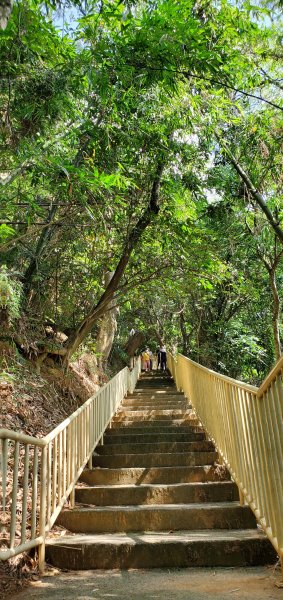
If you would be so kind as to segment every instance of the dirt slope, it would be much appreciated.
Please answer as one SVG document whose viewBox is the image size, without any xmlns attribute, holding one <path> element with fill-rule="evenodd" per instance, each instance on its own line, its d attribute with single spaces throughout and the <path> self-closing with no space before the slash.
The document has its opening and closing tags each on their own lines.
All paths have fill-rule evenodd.
<svg viewBox="0 0 283 600">
<path fill-rule="evenodd" d="M 98 370 L 95 357 L 89 354 L 85 354 L 72 364 L 67 373 L 53 367 L 55 366 L 46 367 L 38 374 L 32 363 L 24 359 L 3 345 L 0 349 L 0 427 L 20 432 L 37 437 L 43 437 L 73 412 L 90 396 L 95 393 L 106 380 L 105 375 Z M 5 598 L 11 594 L 13 590 L 18 589 L 29 579 L 36 576 L 37 570 L 37 561 L 33 557 L 21 555 L 5 562 L 0 562 L 0 599 Z M 7 490 L 12 488 L 12 472 L 8 474 Z"/>
</svg>

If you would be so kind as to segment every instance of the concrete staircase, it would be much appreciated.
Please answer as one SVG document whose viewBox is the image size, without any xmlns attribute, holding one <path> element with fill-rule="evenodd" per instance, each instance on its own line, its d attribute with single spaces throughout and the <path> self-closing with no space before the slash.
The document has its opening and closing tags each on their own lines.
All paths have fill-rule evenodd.
<svg viewBox="0 0 283 600">
<path fill-rule="evenodd" d="M 257 529 L 255 519 L 249 507 L 239 505 L 237 487 L 231 480 L 226 469 L 217 462 L 217 454 L 211 441 L 207 440 L 205 434 L 183 394 L 176 391 L 173 381 L 168 374 L 155 373 L 142 375 L 134 393 L 125 399 L 121 408 L 113 419 L 111 428 L 106 431 L 103 444 L 97 448 L 93 461 L 93 469 L 84 471 L 76 491 L 76 505 L 74 509 L 62 511 L 57 522 L 71 533 L 47 543 L 47 560 L 56 566 L 66 569 L 97 569 L 208 566 L 235 566 L 273 563 L 276 559 L 275 551 L 264 534 Z"/>
</svg>

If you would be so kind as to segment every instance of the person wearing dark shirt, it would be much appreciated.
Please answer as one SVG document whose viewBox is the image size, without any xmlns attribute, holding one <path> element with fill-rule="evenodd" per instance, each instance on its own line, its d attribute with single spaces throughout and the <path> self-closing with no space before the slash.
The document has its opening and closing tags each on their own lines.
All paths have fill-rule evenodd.
<svg viewBox="0 0 283 600">
<path fill-rule="evenodd" d="M 163 344 L 160 349 L 160 362 L 161 370 L 164 371 L 166 370 L 167 359 L 166 354 L 166 348 Z"/>
<path fill-rule="evenodd" d="M 160 369 L 161 367 L 161 357 L 160 348 L 158 347 L 156 352 L 157 356 L 157 369 Z"/>
</svg>

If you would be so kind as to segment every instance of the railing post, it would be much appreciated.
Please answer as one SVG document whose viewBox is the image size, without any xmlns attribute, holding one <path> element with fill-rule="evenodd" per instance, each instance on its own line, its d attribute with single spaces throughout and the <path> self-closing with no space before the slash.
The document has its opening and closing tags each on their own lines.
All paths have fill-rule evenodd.
<svg viewBox="0 0 283 600">
<path fill-rule="evenodd" d="M 244 506 L 245 502 L 245 498 L 243 493 L 239 486 L 238 487 L 239 497 L 239 501 L 241 506 Z"/>
<path fill-rule="evenodd" d="M 74 508 L 75 506 L 75 489 L 74 486 L 70 494 L 70 508 Z"/>
<path fill-rule="evenodd" d="M 92 452 L 91 454 L 88 461 L 88 468 L 91 469 L 92 469 Z"/>
<path fill-rule="evenodd" d="M 43 539 L 42 543 L 40 544 L 38 552 L 39 562 L 39 569 L 40 573 L 44 573 L 45 561 L 45 541 L 46 501 L 46 492 L 47 494 L 46 485 L 47 463 L 47 446 L 42 447 L 41 464 L 41 468 L 40 491 L 40 503 L 39 526 L 39 534 Z"/>
<path fill-rule="evenodd" d="M 71 436 L 72 440 L 71 449 L 71 482 L 74 482 L 75 474 L 76 451 L 76 442 L 77 444 L 76 435 L 76 423 L 74 420 L 71 425 Z M 75 488 L 73 487 L 71 492 L 70 495 L 70 507 L 74 509 L 75 503 Z"/>
<path fill-rule="evenodd" d="M 178 391 L 182 391 L 181 380 L 180 364 L 178 364 L 178 357 L 174 358 L 173 359 L 174 363 L 172 364 L 174 365 L 173 370 L 173 375 L 175 380 L 176 386 Z"/>
<path fill-rule="evenodd" d="M 103 434 L 107 426 L 111 421 L 119 405 L 127 393 L 127 387 L 134 388 L 140 372 L 140 360 L 138 359 L 131 373 L 124 369 L 118 374 L 82 406 L 42 440 L 34 437 L 0 428 L 0 461 L 3 513 L 7 512 L 7 472 L 9 448 L 10 441 L 15 442 L 16 452 L 16 458 L 14 462 L 13 481 L 12 512 L 10 519 L 11 540 L 10 547 L 5 550 L 4 561 L 12 555 L 20 554 L 31 547 L 38 547 L 39 570 L 43 573 L 45 564 L 45 542 L 47 533 L 54 523 L 69 495 L 69 507 L 75 507 L 75 484 L 86 463 L 92 469 L 92 450 L 99 439 L 103 444 Z M 26 444 L 24 463 L 21 535 L 21 543 L 16 545 L 14 541 L 16 530 L 16 511 L 18 504 L 18 468 L 19 444 Z M 31 535 L 26 540 L 26 520 L 29 495 L 31 502 Z M 34 457 L 31 475 L 32 485 L 28 486 L 29 478 L 29 445 L 34 444 Z M 4 554 L 1 550 L 1 559 Z M 38 464 L 40 468 L 38 473 Z"/>
</svg>

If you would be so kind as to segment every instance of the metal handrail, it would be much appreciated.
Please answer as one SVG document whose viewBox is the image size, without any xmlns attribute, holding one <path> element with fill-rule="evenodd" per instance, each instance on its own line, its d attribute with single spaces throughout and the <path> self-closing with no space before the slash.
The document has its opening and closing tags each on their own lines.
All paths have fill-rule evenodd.
<svg viewBox="0 0 283 600">
<path fill-rule="evenodd" d="M 38 438 L 5 429 L 0 429 L 0 470 L 2 474 L 0 483 L 2 506 L 0 517 L 0 560 L 5 560 L 37 546 L 39 547 L 39 567 L 42 572 L 44 568 L 46 535 L 56 520 L 66 501 L 70 496 L 70 505 L 74 506 L 74 491 L 75 485 L 86 464 L 91 467 L 93 450 L 98 444 L 117 409 L 128 392 L 133 392 L 141 371 L 141 365 L 139 357 L 133 369 L 124 368 L 78 409 L 51 432 L 43 438 Z M 12 486 L 8 477 L 8 471 L 13 473 Z M 23 474 L 19 480 L 19 468 Z"/>
<path fill-rule="evenodd" d="M 276 549 L 282 564 L 283 552 L 283 499 L 282 495 L 283 483 L 283 391 L 282 378 L 283 362 L 282 357 L 259 389 L 225 376 L 200 365 L 182 355 L 168 356 L 168 366 L 179 390 L 183 391 L 189 399 L 197 416 L 213 442 L 222 460 L 229 470 L 233 479 L 238 485 L 241 504 L 247 503 L 253 511 L 259 523 Z"/>
<path fill-rule="evenodd" d="M 257 394 L 258 398 L 263 396 L 263 395 L 266 391 L 271 385 L 274 380 L 279 376 L 279 378 L 282 374 L 283 368 L 283 355 L 282 355 L 277 362 L 274 367 L 267 376 L 262 383 L 257 392 Z"/>
</svg>

